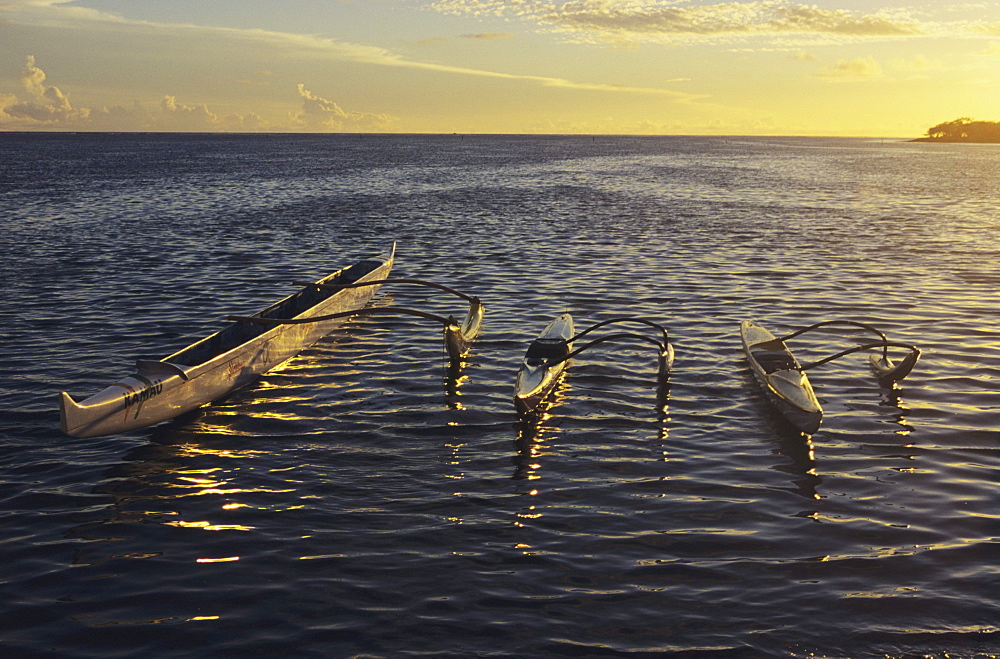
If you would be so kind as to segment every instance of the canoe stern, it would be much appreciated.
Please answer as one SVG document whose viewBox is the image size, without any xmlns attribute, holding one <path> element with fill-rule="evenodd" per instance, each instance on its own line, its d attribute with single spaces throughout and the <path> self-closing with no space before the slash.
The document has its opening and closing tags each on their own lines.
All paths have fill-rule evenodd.
<svg viewBox="0 0 1000 659">
<path fill-rule="evenodd" d="M 63 432 L 70 436 L 84 438 L 116 433 L 146 426 L 171 417 L 180 413 L 169 403 L 171 391 L 183 381 L 179 375 L 149 378 L 138 372 L 78 403 L 66 392 L 60 393 L 60 422 Z"/>
</svg>

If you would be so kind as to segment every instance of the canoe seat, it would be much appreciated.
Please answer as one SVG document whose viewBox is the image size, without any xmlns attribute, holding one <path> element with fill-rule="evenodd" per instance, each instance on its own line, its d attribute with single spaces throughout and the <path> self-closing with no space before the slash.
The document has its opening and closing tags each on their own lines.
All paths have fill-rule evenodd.
<svg viewBox="0 0 1000 659">
<path fill-rule="evenodd" d="M 525 356 L 527 361 L 540 360 L 548 361 L 562 359 L 570 352 L 570 348 L 567 342 L 561 339 L 536 339 L 530 344 Z"/>
<path fill-rule="evenodd" d="M 759 350 L 751 350 L 752 357 L 760 364 L 765 373 L 769 374 L 781 370 L 794 370 L 798 369 L 798 365 L 790 353 L 783 351 Z"/>
</svg>

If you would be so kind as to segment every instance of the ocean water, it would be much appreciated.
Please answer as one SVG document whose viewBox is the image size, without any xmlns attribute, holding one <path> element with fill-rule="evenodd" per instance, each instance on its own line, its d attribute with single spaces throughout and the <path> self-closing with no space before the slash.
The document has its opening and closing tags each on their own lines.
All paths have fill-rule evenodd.
<svg viewBox="0 0 1000 659">
<path fill-rule="evenodd" d="M 0 648 L 5 656 L 573 656 L 802 657 L 1000 656 L 1000 150 L 991 145 L 947 145 L 852 139 L 635 137 L 74 135 L 0 134 L 0 310 Z M 485 329 L 459 379 L 448 377 L 439 327 L 409 315 L 356 319 L 258 382 L 181 419 L 117 436 L 75 440 L 59 432 L 57 393 L 83 398 L 131 373 L 135 358 L 160 358 L 221 327 L 229 314 L 250 314 L 337 268 L 386 249 L 397 241 L 396 276 L 435 281 L 482 298 L 486 307 Z M 879 388 L 858 353 L 809 371 L 826 416 L 811 439 L 791 430 L 758 392 L 741 352 L 738 327 L 747 317 L 780 331 L 836 318 L 867 322 L 924 352 L 912 374 L 891 390 Z M 617 316 L 640 315 L 668 326 L 677 354 L 667 397 L 657 400 L 654 357 L 643 343 L 608 343 L 577 356 L 544 417 L 520 422 L 511 401 L 516 368 L 529 342 L 552 317 L 568 310 L 581 327 Z M 461 299 L 418 286 L 384 286 L 374 302 L 462 316 Z M 838 352 L 862 337 L 829 329 L 789 341 L 804 362 Z"/>
</svg>

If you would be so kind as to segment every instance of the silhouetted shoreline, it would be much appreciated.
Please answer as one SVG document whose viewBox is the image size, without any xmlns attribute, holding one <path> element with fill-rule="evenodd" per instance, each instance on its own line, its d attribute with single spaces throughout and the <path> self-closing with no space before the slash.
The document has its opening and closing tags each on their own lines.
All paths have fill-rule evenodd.
<svg viewBox="0 0 1000 659">
<path fill-rule="evenodd" d="M 910 141 L 917 142 L 970 143 L 1000 143 L 1000 122 L 980 121 L 975 121 L 967 117 L 963 117 L 952 121 L 939 124 L 928 129 L 925 137 L 918 138 Z"/>
<path fill-rule="evenodd" d="M 1000 144 L 1000 139 L 984 139 L 962 138 L 942 138 L 922 137 L 909 140 L 911 142 L 951 143 L 989 144 Z"/>
</svg>

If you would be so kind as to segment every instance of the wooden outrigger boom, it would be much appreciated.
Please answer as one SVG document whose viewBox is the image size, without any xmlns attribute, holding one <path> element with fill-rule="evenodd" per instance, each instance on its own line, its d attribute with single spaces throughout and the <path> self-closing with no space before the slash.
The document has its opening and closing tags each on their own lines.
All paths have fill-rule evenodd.
<svg viewBox="0 0 1000 659">
<path fill-rule="evenodd" d="M 440 284 L 417 279 L 393 278 L 344 285 L 295 282 L 296 285 L 311 286 L 323 289 L 334 290 L 391 284 L 411 284 L 435 288 L 457 296 L 469 302 L 469 309 L 464 320 L 459 324 L 453 316 L 444 317 L 420 311 L 396 307 L 378 307 L 365 310 L 360 313 L 368 315 L 399 313 L 413 315 L 440 322 L 444 325 L 445 342 L 452 367 L 458 367 L 467 356 L 473 343 L 482 329 L 485 308 L 480 299 Z M 235 320 L 259 322 L 251 318 L 230 317 Z"/>
</svg>

